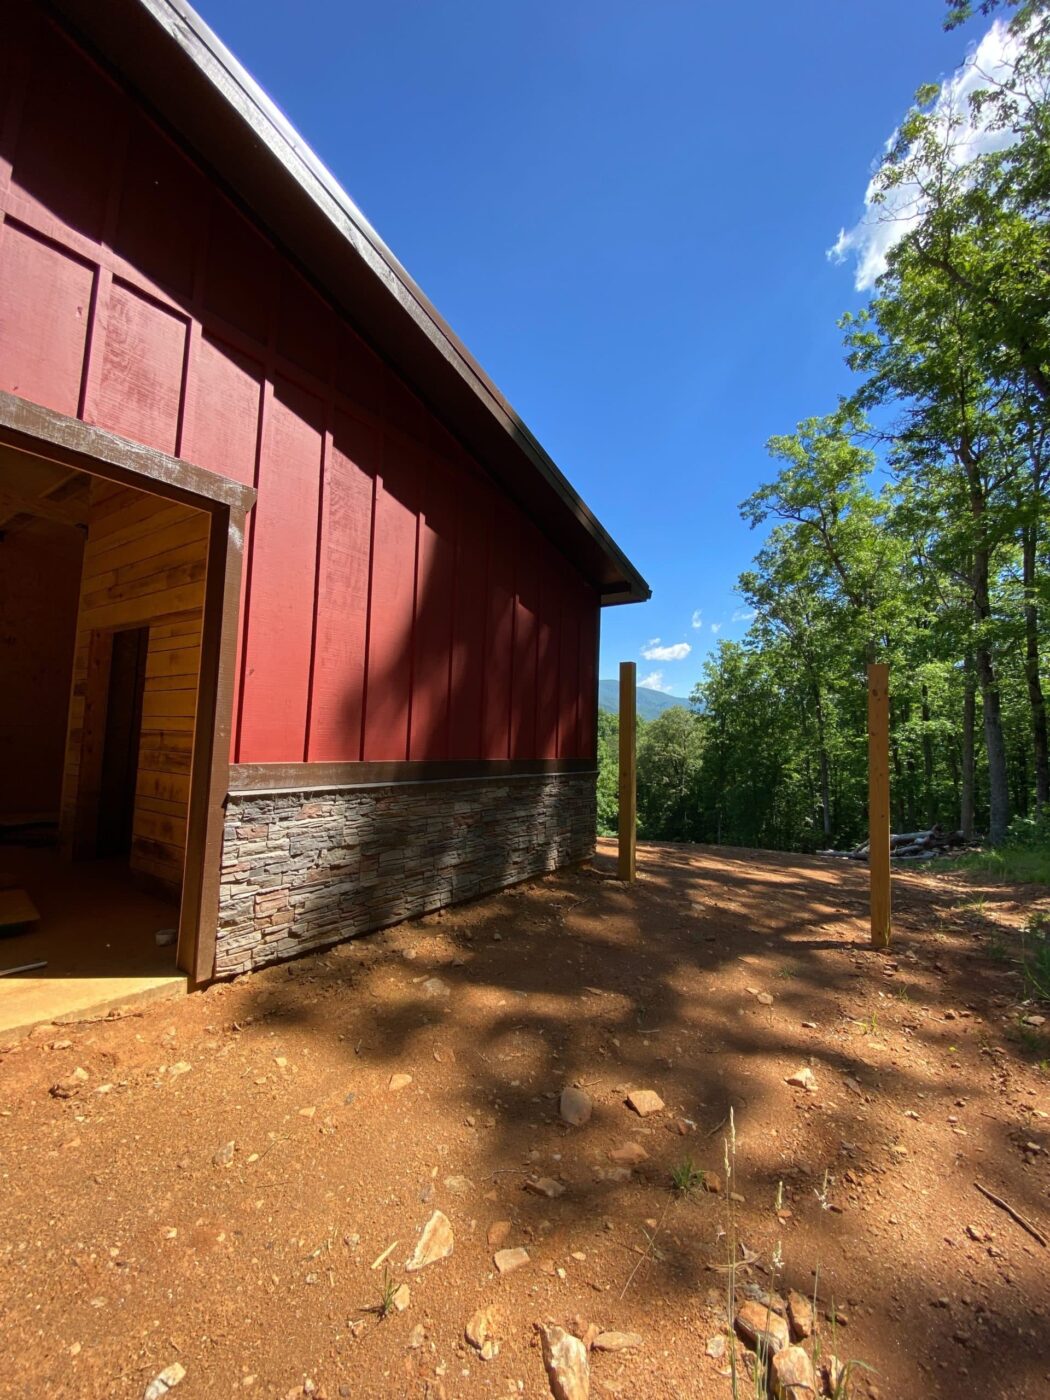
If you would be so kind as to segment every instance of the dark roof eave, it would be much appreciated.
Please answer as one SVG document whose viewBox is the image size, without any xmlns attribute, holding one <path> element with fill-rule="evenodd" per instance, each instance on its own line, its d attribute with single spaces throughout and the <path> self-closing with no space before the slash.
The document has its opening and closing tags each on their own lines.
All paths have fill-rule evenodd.
<svg viewBox="0 0 1050 1400">
<path fill-rule="evenodd" d="M 321 161 L 193 9 L 180 0 L 52 0 L 52 5 L 81 36 L 201 158 L 262 222 L 442 419 L 599 588 L 603 604 L 646 600 L 650 588 Z"/>
</svg>

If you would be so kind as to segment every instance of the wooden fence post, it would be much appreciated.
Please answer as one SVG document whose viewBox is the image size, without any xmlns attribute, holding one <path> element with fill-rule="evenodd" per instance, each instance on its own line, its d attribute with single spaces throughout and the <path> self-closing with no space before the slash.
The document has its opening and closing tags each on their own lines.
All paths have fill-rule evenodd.
<svg viewBox="0 0 1050 1400">
<path fill-rule="evenodd" d="M 889 756 L 889 667 L 885 664 L 873 663 L 868 665 L 869 817 L 869 847 L 871 942 L 874 947 L 889 948 L 891 939 L 890 822 Z"/>
<path fill-rule="evenodd" d="M 621 661 L 619 671 L 619 809 L 618 832 L 619 849 L 618 872 L 622 880 L 633 882 L 636 874 L 636 836 L 637 814 L 636 773 L 636 663 Z"/>
</svg>

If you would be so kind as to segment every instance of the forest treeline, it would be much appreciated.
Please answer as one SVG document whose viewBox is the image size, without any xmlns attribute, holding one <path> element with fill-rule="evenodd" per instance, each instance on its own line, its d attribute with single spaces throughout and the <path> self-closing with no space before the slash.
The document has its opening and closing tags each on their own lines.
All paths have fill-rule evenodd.
<svg viewBox="0 0 1050 1400">
<path fill-rule="evenodd" d="M 1050 436 L 1050 0 L 991 2 L 982 12 L 1001 10 L 1015 40 L 1011 65 L 981 78 L 967 111 L 951 110 L 934 84 L 919 91 L 874 179 L 876 208 L 904 227 L 868 305 L 839 322 L 857 388 L 830 413 L 806 419 L 767 445 L 777 474 L 740 506 L 743 517 L 769 534 L 737 586 L 755 618 L 742 642 L 723 642 L 708 660 L 690 708 L 675 709 L 640 727 L 638 762 L 639 819 L 643 836 L 810 850 L 861 840 L 866 828 L 866 662 L 880 659 L 891 666 L 893 824 L 898 831 L 939 823 L 1000 842 L 1037 821 L 1050 802 L 1046 682 Z M 616 717 L 601 715 L 599 824 L 614 830 Z M 950 27 L 970 14 L 966 0 L 949 0 Z M 972 122 L 993 134 L 973 156 Z"/>
</svg>

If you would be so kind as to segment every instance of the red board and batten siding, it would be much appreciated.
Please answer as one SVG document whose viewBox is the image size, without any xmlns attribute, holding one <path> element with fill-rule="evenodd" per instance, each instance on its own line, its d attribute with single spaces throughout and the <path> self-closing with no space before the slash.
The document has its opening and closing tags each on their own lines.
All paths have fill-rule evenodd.
<svg viewBox="0 0 1050 1400">
<path fill-rule="evenodd" d="M 414 396 L 149 117 L 25 0 L 5 6 L 0 120 L 0 387 L 257 487 L 258 501 L 250 520 L 232 758 L 241 763 L 421 759 L 589 758 L 594 755 L 598 595 L 535 526 L 521 514 Z"/>
</svg>

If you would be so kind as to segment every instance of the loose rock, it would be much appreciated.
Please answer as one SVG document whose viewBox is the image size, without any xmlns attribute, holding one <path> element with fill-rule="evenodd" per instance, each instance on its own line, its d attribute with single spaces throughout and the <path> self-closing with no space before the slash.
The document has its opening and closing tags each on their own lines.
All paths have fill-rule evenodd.
<svg viewBox="0 0 1050 1400">
<path fill-rule="evenodd" d="M 524 1248 L 516 1247 L 508 1249 L 503 1249 L 496 1252 L 493 1257 L 495 1266 L 501 1275 L 505 1275 L 511 1273 L 530 1262 L 530 1256 Z"/>
<path fill-rule="evenodd" d="M 780 1400 L 811 1400 L 816 1393 L 816 1378 L 812 1362 L 806 1351 L 801 1346 L 791 1345 L 773 1355 L 771 1363 L 774 1395 Z"/>
<path fill-rule="evenodd" d="M 720 1360 L 724 1357 L 726 1350 L 726 1337 L 722 1334 L 717 1334 L 708 1338 L 705 1349 L 706 1355 L 716 1360 Z"/>
<path fill-rule="evenodd" d="M 53 1097 L 60 1098 L 70 1098 L 75 1096 L 89 1077 L 87 1071 L 80 1067 L 76 1067 L 71 1075 L 52 1086 L 50 1092 Z"/>
<path fill-rule="evenodd" d="M 235 1142 L 231 1140 L 225 1143 L 213 1154 L 212 1161 L 214 1165 L 222 1167 L 228 1167 L 233 1163 L 235 1152 Z"/>
<path fill-rule="evenodd" d="M 791 1086 L 803 1088 L 809 1092 L 815 1092 L 817 1087 L 815 1077 L 809 1067 L 803 1066 L 786 1079 L 786 1083 Z"/>
<path fill-rule="evenodd" d="M 388 1085 L 390 1091 L 396 1092 L 406 1087 L 412 1083 L 412 1075 L 405 1073 L 395 1073 L 390 1078 Z"/>
<path fill-rule="evenodd" d="M 487 1241 L 489 1248 L 494 1250 L 500 1248 L 509 1236 L 512 1228 L 512 1222 L 508 1220 L 498 1220 L 491 1224 L 487 1232 Z"/>
<path fill-rule="evenodd" d="M 545 1367 L 551 1392 L 556 1400 L 588 1400 L 590 1390 L 588 1354 L 582 1342 L 564 1329 L 556 1326 L 543 1326 L 539 1328 Z"/>
<path fill-rule="evenodd" d="M 179 1384 L 186 1374 L 186 1370 L 181 1363 L 175 1362 L 160 1372 L 147 1386 L 144 1392 L 143 1400 L 161 1400 L 172 1389 Z"/>
<path fill-rule="evenodd" d="M 610 1160 L 621 1164 L 634 1165 L 648 1159 L 648 1154 L 640 1144 L 631 1142 L 609 1151 L 608 1156 Z"/>
<path fill-rule="evenodd" d="M 821 1367 L 825 1382 L 826 1390 L 829 1395 L 836 1395 L 841 1393 L 842 1387 L 846 1379 L 846 1366 L 835 1354 L 829 1354 L 823 1361 Z"/>
<path fill-rule="evenodd" d="M 484 1361 L 493 1359 L 499 1354 L 499 1345 L 493 1334 L 493 1317 L 491 1308 L 484 1308 L 474 1313 L 466 1325 L 465 1332 L 466 1339 L 479 1353 Z"/>
<path fill-rule="evenodd" d="M 790 1339 L 788 1324 L 786 1320 L 760 1303 L 749 1300 L 741 1305 L 736 1315 L 735 1324 L 737 1332 L 746 1343 L 757 1350 L 761 1348 L 771 1355 L 789 1345 Z"/>
<path fill-rule="evenodd" d="M 439 978 L 432 977 L 425 980 L 422 984 L 422 989 L 425 995 L 431 999 L 444 998 L 450 996 L 450 987 Z"/>
<path fill-rule="evenodd" d="M 542 1177 L 537 1179 L 528 1179 L 525 1184 L 525 1189 L 534 1193 L 550 1199 L 554 1199 L 564 1194 L 565 1186 L 560 1182 L 550 1177 Z"/>
<path fill-rule="evenodd" d="M 396 1290 L 392 1296 L 391 1302 L 393 1307 L 399 1312 L 403 1312 L 409 1307 L 411 1299 L 411 1295 L 409 1287 L 406 1283 L 402 1283 Z"/>
<path fill-rule="evenodd" d="M 452 1254 L 454 1246 L 454 1236 L 451 1224 L 446 1216 L 440 1211 L 435 1211 L 424 1227 L 412 1256 L 405 1266 L 408 1271 L 415 1272 Z"/>
<path fill-rule="evenodd" d="M 788 1294 L 787 1304 L 789 1321 L 793 1337 L 797 1341 L 805 1339 L 812 1335 L 814 1326 L 814 1317 L 812 1303 L 806 1296 L 792 1289 Z"/>
<path fill-rule="evenodd" d="M 627 1096 L 627 1103 L 638 1115 L 644 1117 L 663 1110 L 665 1106 L 663 1101 L 655 1091 L 643 1089 L 631 1091 Z"/>
<path fill-rule="evenodd" d="M 584 1091 L 572 1086 L 566 1086 L 562 1092 L 560 1100 L 560 1114 L 563 1120 L 573 1126 L 582 1126 L 591 1118 L 593 1105 L 590 1098 Z"/>
<path fill-rule="evenodd" d="M 639 1334 L 616 1331 L 606 1331 L 598 1334 L 594 1339 L 592 1345 L 595 1350 L 606 1352 L 616 1352 L 637 1349 L 643 1346 L 643 1339 Z"/>
</svg>

